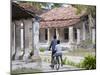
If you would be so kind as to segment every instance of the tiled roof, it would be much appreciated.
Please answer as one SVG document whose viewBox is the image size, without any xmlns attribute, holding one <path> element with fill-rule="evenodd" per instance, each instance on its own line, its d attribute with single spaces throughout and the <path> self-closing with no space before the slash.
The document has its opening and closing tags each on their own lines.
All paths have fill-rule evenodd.
<svg viewBox="0 0 100 75">
<path fill-rule="evenodd" d="M 74 7 L 70 6 L 66 7 L 63 7 L 55 8 L 47 12 L 42 14 L 41 16 L 43 19 L 44 20 L 51 20 L 64 19 L 77 18 L 79 18 L 79 15 L 76 15 L 76 11 L 77 11 Z"/>
<path fill-rule="evenodd" d="M 79 19 L 68 19 L 70 20 L 66 20 L 56 21 L 44 21 L 46 22 L 42 21 L 40 23 L 40 28 L 48 28 L 55 27 L 53 28 L 60 27 L 64 27 L 73 25 L 79 22 L 81 20 Z"/>
<path fill-rule="evenodd" d="M 41 14 L 42 12 L 42 10 L 36 8 L 36 7 L 29 3 L 19 3 L 19 7 L 20 6 L 27 10 L 31 12 L 34 12 L 36 14 Z"/>
<path fill-rule="evenodd" d="M 27 3 L 20 3 L 19 5 L 25 9 L 26 10 L 31 11 L 29 12 L 34 12 L 36 14 L 41 15 L 39 16 L 43 19 L 40 21 L 40 28 L 55 27 L 63 27 L 67 26 L 74 25 L 80 21 L 80 16 L 81 18 L 82 14 L 77 15 L 77 13 L 76 15 L 77 9 L 71 6 L 71 5 L 67 7 L 62 7 L 54 8 L 46 12 L 43 12 L 43 10 L 38 10 L 35 6 L 34 8 L 31 4 Z"/>
<path fill-rule="evenodd" d="M 44 13 L 41 15 L 40 16 L 42 19 L 40 23 L 40 27 L 42 28 L 53 27 L 63 27 L 73 25 L 80 21 L 81 14 L 80 16 L 80 14 L 78 15 L 75 13 L 77 12 L 76 8 L 72 7 L 73 6 L 69 6 L 67 7 L 61 7 L 52 9 L 49 11 L 45 13 Z"/>
</svg>

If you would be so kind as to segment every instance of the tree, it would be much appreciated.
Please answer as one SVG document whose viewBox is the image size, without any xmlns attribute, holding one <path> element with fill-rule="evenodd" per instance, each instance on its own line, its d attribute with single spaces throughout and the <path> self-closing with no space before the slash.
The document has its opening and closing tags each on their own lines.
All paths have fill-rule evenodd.
<svg viewBox="0 0 100 75">
<path fill-rule="evenodd" d="M 48 7 L 47 8 L 51 7 L 52 8 L 59 7 L 63 4 L 57 3 L 50 3 L 42 2 L 38 2 L 26 1 L 18 1 L 18 3 L 27 3 L 33 6 L 38 10 L 41 10 L 43 6 L 44 7 Z"/>
<path fill-rule="evenodd" d="M 90 40 L 92 36 L 92 35 L 91 31 L 92 32 L 91 30 L 93 29 L 91 28 L 95 26 L 96 12 L 96 7 L 95 6 L 83 5 L 73 5 L 76 9 L 77 7 L 77 14 L 79 14 L 83 11 L 85 11 L 88 16 L 88 20 L 89 24 L 88 23 L 89 28 Z"/>
</svg>

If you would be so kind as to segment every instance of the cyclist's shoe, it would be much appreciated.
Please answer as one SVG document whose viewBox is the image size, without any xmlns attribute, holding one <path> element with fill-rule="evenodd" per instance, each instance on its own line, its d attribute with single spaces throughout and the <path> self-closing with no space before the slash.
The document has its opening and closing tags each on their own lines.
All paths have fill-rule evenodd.
<svg viewBox="0 0 100 75">
<path fill-rule="evenodd" d="M 54 69 L 54 65 L 50 65 L 51 68 Z"/>
</svg>

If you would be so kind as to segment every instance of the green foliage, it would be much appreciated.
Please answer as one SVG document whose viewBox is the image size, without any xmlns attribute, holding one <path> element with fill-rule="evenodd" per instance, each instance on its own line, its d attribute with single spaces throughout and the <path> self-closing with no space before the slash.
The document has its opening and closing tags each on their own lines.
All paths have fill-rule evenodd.
<svg viewBox="0 0 100 75">
<path fill-rule="evenodd" d="M 85 5 L 73 5 L 74 7 L 78 9 L 77 12 L 77 14 L 79 14 L 83 11 L 86 11 L 87 14 L 91 14 L 93 16 L 97 15 L 96 14 L 96 7 L 95 6 Z"/>
<path fill-rule="evenodd" d="M 80 67 L 87 69 L 96 69 L 96 57 L 91 55 L 87 55 L 81 64 L 83 65 Z"/>
<path fill-rule="evenodd" d="M 92 55 L 87 55 L 84 59 L 84 60 L 79 63 L 76 63 L 72 61 L 64 59 L 64 60 L 63 64 L 67 65 L 65 64 L 73 66 L 80 68 L 87 69 L 88 70 L 92 69 L 96 69 L 96 57 Z"/>
<path fill-rule="evenodd" d="M 73 5 L 76 9 L 77 7 L 77 11 L 76 14 L 80 14 L 84 9 L 85 12 L 87 7 L 84 5 Z"/>
<path fill-rule="evenodd" d="M 45 48 L 40 48 L 40 52 L 44 52 L 45 50 Z"/>
<path fill-rule="evenodd" d="M 70 60 L 68 60 L 64 59 L 66 60 L 62 63 L 65 65 L 69 65 L 74 66 L 80 68 L 82 68 L 82 64 L 80 63 L 76 63 Z"/>
<path fill-rule="evenodd" d="M 75 66 L 79 68 L 83 68 L 82 65 L 83 65 L 83 61 L 79 62 L 81 63 L 76 63 Z"/>
<path fill-rule="evenodd" d="M 67 60 L 66 56 L 63 61 L 64 66 L 65 65 Z"/>
<path fill-rule="evenodd" d="M 74 61 L 67 60 L 66 64 L 73 66 L 77 65 L 75 64 L 77 63 L 72 62 Z"/>
<path fill-rule="evenodd" d="M 51 8 L 59 7 L 63 4 L 57 3 L 50 3 L 46 2 L 48 3 L 42 2 L 37 2 L 25 1 L 19 1 L 19 3 L 27 3 L 31 5 L 37 9 L 37 10 L 41 10 L 43 6 L 44 7 L 49 7 L 50 4 L 51 6 Z"/>
<path fill-rule="evenodd" d="M 92 55 L 87 55 L 84 60 L 77 64 L 76 64 L 73 62 L 70 63 L 70 65 L 75 66 L 79 68 L 83 68 L 88 70 L 92 69 L 96 69 L 96 57 Z M 71 65 L 71 63 L 72 63 L 72 64 Z M 73 63 L 74 63 L 74 64 L 73 65 Z"/>
<path fill-rule="evenodd" d="M 61 7 L 62 4 L 58 3 L 54 3 L 52 7 L 53 8 L 57 7 Z"/>
</svg>

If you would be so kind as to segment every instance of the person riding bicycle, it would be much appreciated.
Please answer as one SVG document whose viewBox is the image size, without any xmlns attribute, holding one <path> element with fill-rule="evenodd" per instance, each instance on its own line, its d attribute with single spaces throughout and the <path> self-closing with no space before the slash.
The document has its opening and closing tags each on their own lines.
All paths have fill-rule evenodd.
<svg viewBox="0 0 100 75">
<path fill-rule="evenodd" d="M 56 36 L 54 36 L 52 41 L 51 42 L 49 49 L 49 51 L 52 47 L 52 51 L 51 60 L 51 66 L 50 64 L 51 68 L 53 63 L 54 57 L 54 55 L 56 51 L 55 50 L 55 46 L 57 45 L 57 41 Z"/>
<path fill-rule="evenodd" d="M 59 64 L 60 64 L 59 59 L 60 56 L 61 66 L 63 66 L 62 53 L 62 48 L 60 44 L 60 40 L 57 40 L 57 45 L 55 47 L 55 52 L 54 57 L 56 57 L 56 59 L 57 59 Z"/>
</svg>

